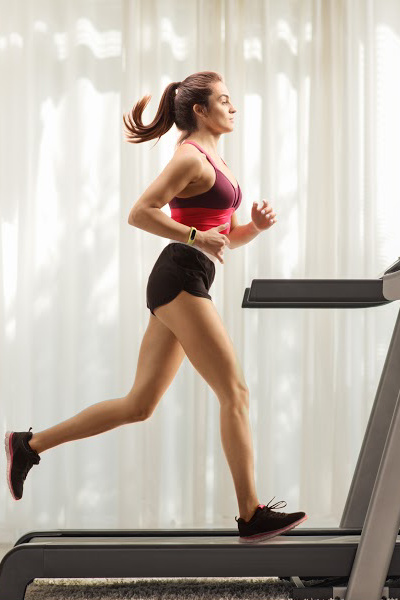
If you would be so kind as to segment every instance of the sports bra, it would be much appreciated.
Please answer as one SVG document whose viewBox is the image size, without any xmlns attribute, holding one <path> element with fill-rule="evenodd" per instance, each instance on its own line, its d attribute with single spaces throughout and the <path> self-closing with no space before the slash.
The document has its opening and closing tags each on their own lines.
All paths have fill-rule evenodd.
<svg viewBox="0 0 400 600">
<path fill-rule="evenodd" d="M 212 158 L 196 143 L 192 141 L 182 142 L 189 143 L 197 147 L 207 158 L 214 168 L 216 173 L 216 178 L 212 187 L 207 191 L 190 197 L 182 198 L 175 196 L 169 203 L 171 214 L 171 218 L 190 227 L 193 226 L 199 230 L 204 231 L 222 224 L 229 222 L 229 226 L 219 233 L 227 235 L 230 229 L 231 216 L 237 209 L 241 203 L 242 195 L 239 183 L 236 188 L 232 183 L 216 165 Z M 217 259 L 212 255 L 205 253 L 215 262 Z M 172 243 L 176 243 L 176 240 L 171 240 Z"/>
</svg>

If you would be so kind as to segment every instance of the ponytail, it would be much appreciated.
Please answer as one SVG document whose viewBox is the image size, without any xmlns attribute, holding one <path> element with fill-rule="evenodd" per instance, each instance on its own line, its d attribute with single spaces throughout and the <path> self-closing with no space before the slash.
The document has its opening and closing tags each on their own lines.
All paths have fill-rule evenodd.
<svg viewBox="0 0 400 600">
<path fill-rule="evenodd" d="M 152 122 L 147 126 L 143 124 L 142 119 L 143 112 L 151 99 L 151 95 L 146 95 L 135 104 L 130 112 L 122 114 L 125 127 L 125 140 L 131 143 L 142 143 L 158 137 L 157 144 L 162 135 L 168 132 L 174 123 L 182 133 L 176 145 L 180 145 L 192 133 L 198 129 L 193 107 L 196 103 L 208 109 L 208 100 L 213 91 L 211 84 L 223 80 L 220 74 L 210 71 L 196 73 L 187 77 L 184 81 L 171 83 L 166 88 L 161 98 L 157 112 Z"/>
</svg>

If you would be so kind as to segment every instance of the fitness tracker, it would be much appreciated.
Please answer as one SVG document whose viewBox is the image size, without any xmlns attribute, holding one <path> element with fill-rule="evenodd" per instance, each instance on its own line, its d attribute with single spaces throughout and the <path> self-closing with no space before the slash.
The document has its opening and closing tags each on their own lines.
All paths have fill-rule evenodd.
<svg viewBox="0 0 400 600">
<path fill-rule="evenodd" d="M 195 227 L 191 227 L 189 235 L 189 238 L 187 244 L 192 246 L 195 240 L 197 230 Z"/>
</svg>

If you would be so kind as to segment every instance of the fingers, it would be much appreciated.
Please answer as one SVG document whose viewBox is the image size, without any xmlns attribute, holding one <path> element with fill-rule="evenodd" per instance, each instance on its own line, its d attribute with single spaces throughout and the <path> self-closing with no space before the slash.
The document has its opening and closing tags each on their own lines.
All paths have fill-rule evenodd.
<svg viewBox="0 0 400 600">
<path fill-rule="evenodd" d="M 273 208 L 271 207 L 267 201 L 263 200 L 264 207 L 261 211 L 262 214 L 266 215 L 269 220 L 271 225 L 275 222 L 276 222 L 276 213 L 273 212 Z"/>
<path fill-rule="evenodd" d="M 264 207 L 261 211 L 262 214 L 265 214 L 272 213 L 273 209 L 271 205 L 270 205 L 268 201 L 263 200 Z M 270 217 L 275 216 L 277 215 L 274 213 L 270 215 Z"/>
<path fill-rule="evenodd" d="M 267 209 L 266 207 L 261 210 L 261 212 L 262 214 L 271 213 L 273 210 L 272 206 Z"/>
</svg>

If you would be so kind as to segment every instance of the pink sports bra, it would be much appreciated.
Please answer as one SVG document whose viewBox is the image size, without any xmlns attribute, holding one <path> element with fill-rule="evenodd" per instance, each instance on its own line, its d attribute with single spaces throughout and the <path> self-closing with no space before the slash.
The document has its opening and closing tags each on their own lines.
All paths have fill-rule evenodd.
<svg viewBox="0 0 400 600">
<path fill-rule="evenodd" d="M 171 218 L 183 224 L 196 227 L 199 230 L 203 231 L 231 221 L 231 217 L 234 211 L 239 207 L 242 197 L 240 186 L 235 187 L 219 168 L 217 168 L 212 158 L 196 143 L 192 141 L 182 142 L 185 143 L 190 143 L 197 147 L 207 158 L 214 168 L 216 172 L 216 178 L 213 186 L 206 192 L 193 196 L 185 198 L 180 198 L 176 196 L 168 203 L 171 211 Z M 219 233 L 227 235 L 230 230 L 230 225 Z"/>
</svg>

